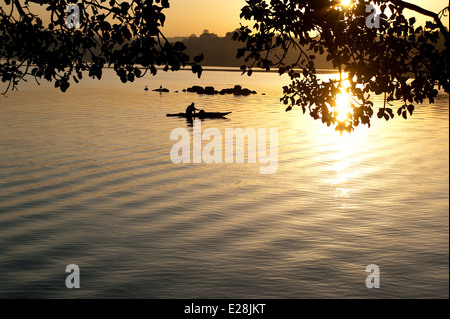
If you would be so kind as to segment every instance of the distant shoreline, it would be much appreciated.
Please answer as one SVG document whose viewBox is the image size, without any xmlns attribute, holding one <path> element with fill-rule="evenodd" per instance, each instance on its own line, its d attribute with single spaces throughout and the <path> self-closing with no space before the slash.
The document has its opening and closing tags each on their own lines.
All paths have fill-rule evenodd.
<svg viewBox="0 0 450 319">
<path fill-rule="evenodd" d="M 241 67 L 218 66 L 202 66 L 204 72 L 212 71 L 229 72 L 242 72 Z M 255 72 L 262 73 L 277 73 L 279 69 L 275 68 L 268 71 L 262 69 L 254 68 L 252 70 L 254 74 Z M 320 74 L 329 73 L 337 73 L 340 71 L 333 69 L 323 69 L 319 68 L 315 71 Z M 178 71 L 191 71 L 191 68 L 188 66 L 182 68 Z M 158 71 L 163 70 L 164 66 L 155 66 Z M 103 69 L 114 69 L 114 67 L 110 66 L 104 66 Z M 1 64 L 7 60 L 0 59 Z M 30 64 L 30 68 L 36 66 L 35 64 Z M 136 66 L 140 69 L 146 69 L 141 66 Z M 26 68 L 26 64 L 21 67 Z M 297 69 L 295 70 L 301 71 L 301 69 Z"/>
</svg>

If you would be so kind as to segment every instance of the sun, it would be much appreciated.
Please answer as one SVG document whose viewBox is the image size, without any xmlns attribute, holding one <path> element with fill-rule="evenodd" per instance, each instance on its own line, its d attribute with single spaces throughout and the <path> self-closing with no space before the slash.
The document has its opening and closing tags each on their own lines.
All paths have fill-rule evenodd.
<svg viewBox="0 0 450 319">
<path fill-rule="evenodd" d="M 351 5 L 352 1 L 353 0 L 341 0 L 341 2 L 343 6 L 347 6 Z"/>
</svg>

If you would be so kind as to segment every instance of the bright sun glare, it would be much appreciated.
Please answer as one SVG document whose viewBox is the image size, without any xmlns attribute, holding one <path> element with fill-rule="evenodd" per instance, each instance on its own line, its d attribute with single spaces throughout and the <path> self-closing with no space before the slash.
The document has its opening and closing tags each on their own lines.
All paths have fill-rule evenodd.
<svg viewBox="0 0 450 319">
<path fill-rule="evenodd" d="M 351 4 L 351 0 L 341 0 L 342 5 L 347 6 L 349 6 Z"/>
</svg>

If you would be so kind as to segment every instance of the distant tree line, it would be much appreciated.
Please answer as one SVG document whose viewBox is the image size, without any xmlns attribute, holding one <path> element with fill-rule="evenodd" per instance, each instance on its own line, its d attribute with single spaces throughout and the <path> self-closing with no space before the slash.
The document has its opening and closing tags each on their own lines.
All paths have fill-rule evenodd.
<svg viewBox="0 0 450 319">
<path fill-rule="evenodd" d="M 195 56 L 203 54 L 204 58 L 200 65 L 208 66 L 241 67 L 244 62 L 245 62 L 243 57 L 237 58 L 238 51 L 243 45 L 233 39 L 233 35 L 238 31 L 238 29 L 226 33 L 225 37 L 219 37 L 216 33 L 211 33 L 206 28 L 200 36 L 194 34 L 181 40 L 187 46 L 186 54 L 190 56 Z M 325 56 L 318 55 L 316 62 L 318 68 L 329 69 L 333 68 L 332 63 L 327 61 Z M 293 63 L 297 58 L 296 52 L 292 52 L 286 57 L 286 61 Z M 273 52 L 272 55 L 282 54 L 281 50 L 280 52 Z"/>
</svg>

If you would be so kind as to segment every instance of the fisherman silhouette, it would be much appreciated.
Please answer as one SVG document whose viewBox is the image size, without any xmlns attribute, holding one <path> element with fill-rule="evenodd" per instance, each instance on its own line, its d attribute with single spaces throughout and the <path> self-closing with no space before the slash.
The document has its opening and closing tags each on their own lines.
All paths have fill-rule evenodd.
<svg viewBox="0 0 450 319">
<path fill-rule="evenodd" d="M 186 116 L 189 117 L 193 117 L 191 116 L 195 115 L 195 111 L 197 110 L 194 105 L 196 104 L 192 103 L 186 108 Z"/>
</svg>

